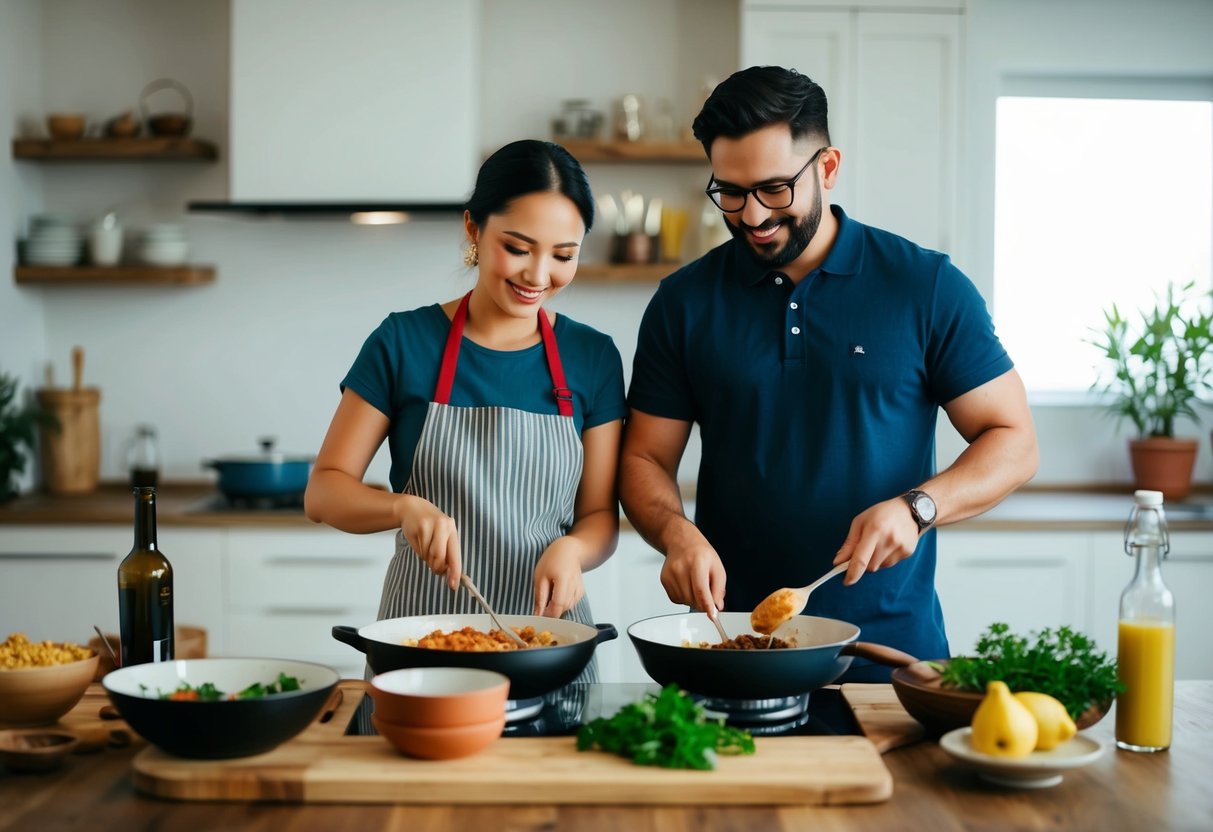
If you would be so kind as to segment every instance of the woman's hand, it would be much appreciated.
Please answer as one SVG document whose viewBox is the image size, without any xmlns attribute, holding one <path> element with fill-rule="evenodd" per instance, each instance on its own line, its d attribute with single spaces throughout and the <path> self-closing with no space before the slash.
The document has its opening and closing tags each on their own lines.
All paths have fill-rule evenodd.
<svg viewBox="0 0 1213 832">
<path fill-rule="evenodd" d="M 579 543 L 573 537 L 563 536 L 556 539 L 546 550 L 537 564 L 534 573 L 534 594 L 535 604 L 533 614 L 558 618 L 575 606 L 585 594 Z"/>
<path fill-rule="evenodd" d="M 448 586 L 453 590 L 458 589 L 461 577 L 461 555 L 458 531 L 454 520 L 429 502 L 414 495 L 400 494 L 393 511 L 400 522 L 400 528 L 409 545 L 436 575 L 445 575 Z"/>
</svg>

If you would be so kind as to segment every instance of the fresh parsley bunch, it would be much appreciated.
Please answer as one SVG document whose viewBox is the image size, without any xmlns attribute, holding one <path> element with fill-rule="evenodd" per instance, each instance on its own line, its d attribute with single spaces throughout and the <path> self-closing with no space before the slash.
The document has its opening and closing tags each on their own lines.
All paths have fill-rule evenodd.
<svg viewBox="0 0 1213 832">
<path fill-rule="evenodd" d="M 940 668 L 944 687 L 983 692 L 990 681 L 1001 680 L 1013 691 L 1034 691 L 1048 694 L 1059 700 L 1075 720 L 1091 706 L 1108 704 L 1123 688 L 1117 679 L 1116 663 L 1098 650 L 1094 640 L 1064 625 L 1056 630 L 1045 628 L 1039 632 L 1033 644 L 1029 639 L 1010 633 L 1007 623 L 996 622 L 978 639 L 975 656 L 952 658 Z"/>
<path fill-rule="evenodd" d="M 709 719 L 701 707 L 674 684 L 664 686 L 659 695 L 646 694 L 641 701 L 626 705 L 613 717 L 596 719 L 581 727 L 577 735 L 577 749 L 582 752 L 595 747 L 629 758 L 636 764 L 671 768 L 714 769 L 718 754 L 738 755 L 755 753 L 754 740 L 748 732 L 726 726 L 723 719 Z"/>
</svg>

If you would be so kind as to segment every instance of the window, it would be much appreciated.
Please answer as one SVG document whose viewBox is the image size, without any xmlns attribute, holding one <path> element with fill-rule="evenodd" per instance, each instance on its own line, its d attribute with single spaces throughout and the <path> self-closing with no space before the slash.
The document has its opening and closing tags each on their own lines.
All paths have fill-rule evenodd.
<svg viewBox="0 0 1213 832">
<path fill-rule="evenodd" d="M 1126 317 L 1148 302 L 1170 282 L 1213 286 L 1213 102 L 1207 100 L 1165 100 L 1161 98 L 1010 95 L 998 98 L 996 116 L 994 294 L 992 306 L 998 333 L 1032 394 L 1085 392 L 1095 377 L 1100 354 L 1084 341 L 1103 320 L 1103 311 L 1115 302 Z"/>
</svg>

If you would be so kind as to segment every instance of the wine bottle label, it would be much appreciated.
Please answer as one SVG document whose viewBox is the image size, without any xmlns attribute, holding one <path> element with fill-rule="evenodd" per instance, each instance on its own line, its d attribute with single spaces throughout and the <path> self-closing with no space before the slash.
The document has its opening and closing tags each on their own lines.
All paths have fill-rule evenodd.
<svg viewBox="0 0 1213 832">
<path fill-rule="evenodd" d="M 153 662 L 171 661 L 173 659 L 172 642 L 172 638 L 167 638 L 160 640 L 154 641 L 152 645 L 153 651 Z"/>
</svg>

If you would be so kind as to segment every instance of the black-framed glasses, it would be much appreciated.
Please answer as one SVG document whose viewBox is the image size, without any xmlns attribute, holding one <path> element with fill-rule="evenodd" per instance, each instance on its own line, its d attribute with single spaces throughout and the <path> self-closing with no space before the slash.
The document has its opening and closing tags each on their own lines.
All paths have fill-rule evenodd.
<svg viewBox="0 0 1213 832">
<path fill-rule="evenodd" d="M 816 161 L 820 155 L 828 146 L 818 148 L 798 173 L 789 180 L 773 182 L 747 189 L 733 186 L 712 186 L 715 177 L 710 178 L 705 193 L 723 213 L 738 213 L 744 209 L 748 197 L 752 194 L 759 203 L 769 209 L 776 210 L 789 207 L 794 202 L 794 189 L 797 181 Z"/>
</svg>

